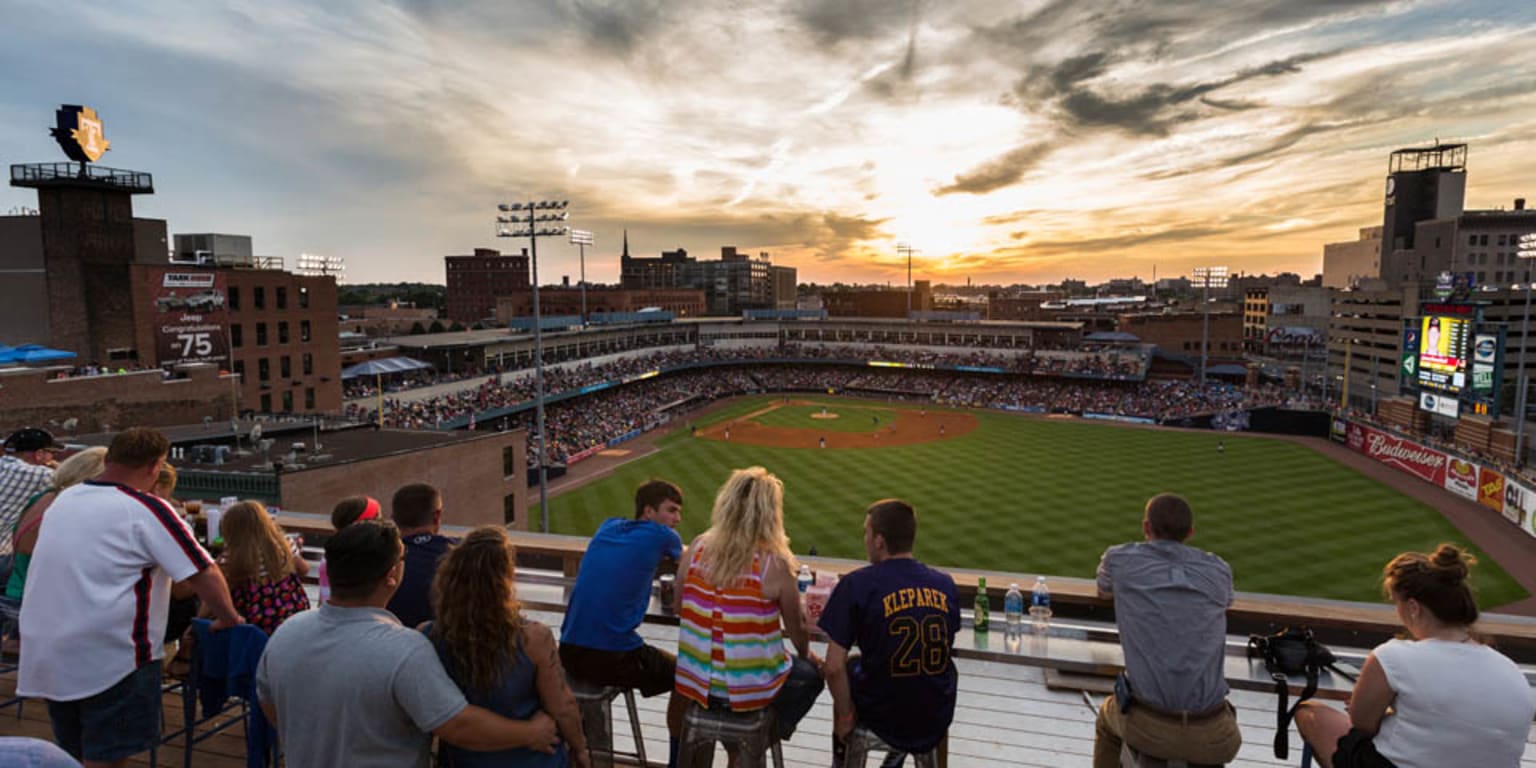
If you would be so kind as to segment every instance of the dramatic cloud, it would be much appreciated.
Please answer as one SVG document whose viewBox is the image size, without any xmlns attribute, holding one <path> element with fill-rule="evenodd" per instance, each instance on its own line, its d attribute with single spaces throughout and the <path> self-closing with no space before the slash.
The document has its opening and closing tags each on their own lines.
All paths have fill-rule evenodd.
<svg viewBox="0 0 1536 768">
<path fill-rule="evenodd" d="M 114 147 L 102 164 L 155 172 L 158 194 L 135 199 L 138 214 L 169 219 L 172 232 L 229 231 L 253 235 L 258 253 L 294 258 L 300 251 L 348 256 L 350 280 L 443 280 L 441 255 L 525 244 L 492 237 L 493 204 L 506 199 L 570 198 L 574 225 L 597 233 L 586 274 L 613 281 L 624 230 L 636 254 L 680 247 L 709 258 L 730 245 L 800 267 L 802 280 L 883 282 L 905 277 L 898 241 L 918 248 L 918 278 L 1004 282 L 1179 274 L 1198 264 L 1223 263 L 1244 271 L 1317 271 L 1323 245 L 1380 221 L 1380 181 L 1390 150 L 1444 139 L 1470 143 L 1469 205 L 1490 207 L 1535 194 L 1536 156 L 1536 5 L 1494 0 L 1297 0 L 1230 3 L 1216 0 L 1038 0 L 1025 4 L 907 0 L 549 0 L 227 1 L 183 6 L 135 0 L 79 8 L 36 0 L 10 0 L 0 68 L 13 75 L 0 99 L 0 143 L 14 163 L 57 159 L 47 128 L 56 104 L 83 102 L 99 109 Z M 575 273 L 576 248 L 540 240 L 541 276 Z M 37 204 L 30 190 L 3 189 L 0 209 Z"/>
</svg>

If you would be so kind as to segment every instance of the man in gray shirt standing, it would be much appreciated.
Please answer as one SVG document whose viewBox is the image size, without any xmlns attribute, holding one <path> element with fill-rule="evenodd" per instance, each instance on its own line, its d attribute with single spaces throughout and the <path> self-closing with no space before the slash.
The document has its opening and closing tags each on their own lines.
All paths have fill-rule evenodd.
<svg viewBox="0 0 1536 768">
<path fill-rule="evenodd" d="M 1242 741 L 1233 708 L 1225 701 L 1228 691 L 1223 672 L 1227 610 L 1233 599 L 1232 569 L 1219 557 L 1184 544 L 1193 531 L 1192 511 L 1186 499 L 1173 494 L 1161 494 L 1148 501 L 1142 525 L 1146 541 L 1113 546 L 1106 550 L 1096 573 L 1100 595 L 1113 599 L 1126 667 L 1115 693 L 1106 699 L 1097 716 L 1093 768 L 1119 768 L 1122 741 L 1148 756 L 1199 764 L 1224 764 L 1235 758 Z"/>
<path fill-rule="evenodd" d="M 526 722 L 508 719 L 468 703 L 442 667 L 430 641 L 417 630 L 404 627 L 385 607 L 403 579 L 404 549 L 397 527 L 388 521 L 361 521 L 344 528 L 325 545 L 332 601 L 286 620 L 271 637 L 259 663 L 256 681 L 263 711 L 277 728 L 288 768 L 431 766 L 431 736 L 470 750 L 498 750 L 522 747 L 553 753 L 557 734 L 554 720 L 542 711 Z"/>
</svg>

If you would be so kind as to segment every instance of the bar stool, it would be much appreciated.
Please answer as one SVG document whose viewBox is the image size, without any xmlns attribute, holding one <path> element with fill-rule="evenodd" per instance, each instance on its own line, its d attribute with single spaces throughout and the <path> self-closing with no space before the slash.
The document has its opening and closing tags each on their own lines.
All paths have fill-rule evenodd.
<svg viewBox="0 0 1536 768">
<path fill-rule="evenodd" d="M 844 768 L 864 768 L 868 753 L 874 751 L 889 753 L 895 750 L 872 731 L 860 723 L 847 738 Z M 920 754 L 912 753 L 917 768 L 938 768 L 938 752 L 936 748 Z"/>
<path fill-rule="evenodd" d="M 1120 763 L 1123 768 L 1221 768 L 1222 764 L 1206 764 L 1192 763 L 1182 760 L 1171 760 L 1144 755 L 1138 752 L 1127 743 L 1122 742 L 1121 757 Z"/>
<path fill-rule="evenodd" d="M 712 764 L 714 743 L 718 741 L 729 750 L 734 748 L 738 756 L 738 768 L 759 768 L 765 765 L 763 758 L 765 751 L 771 751 L 774 768 L 784 768 L 781 744 L 777 734 L 777 719 L 771 706 L 747 712 L 733 712 L 726 709 L 710 709 L 691 702 L 684 715 L 678 759 L 678 765 L 684 768 L 703 768 Z"/>
<path fill-rule="evenodd" d="M 594 768 L 612 768 L 615 757 L 633 758 L 642 766 L 647 765 L 644 743 L 633 689 L 600 685 L 568 678 L 568 683 L 574 694 L 582 719 L 584 732 Z M 614 750 L 612 726 L 612 703 L 621 694 L 625 697 L 635 747 L 633 752 L 618 752 Z"/>
</svg>

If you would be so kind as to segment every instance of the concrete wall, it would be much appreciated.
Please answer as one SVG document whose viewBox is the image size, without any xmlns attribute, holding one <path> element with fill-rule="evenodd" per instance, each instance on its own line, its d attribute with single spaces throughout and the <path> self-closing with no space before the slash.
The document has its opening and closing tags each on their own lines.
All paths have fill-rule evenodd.
<svg viewBox="0 0 1536 768">
<path fill-rule="evenodd" d="M 395 490 L 406 484 L 425 482 L 443 491 L 443 525 L 509 525 L 518 530 L 528 530 L 528 514 L 525 509 L 531 495 L 526 483 L 526 430 L 488 433 L 474 439 L 364 460 L 317 467 L 281 475 L 282 508 L 326 514 L 344 497 L 366 493 L 387 505 Z M 505 449 L 511 449 L 510 463 L 513 474 L 504 475 Z M 510 495 L 513 520 L 504 517 Z"/>
</svg>

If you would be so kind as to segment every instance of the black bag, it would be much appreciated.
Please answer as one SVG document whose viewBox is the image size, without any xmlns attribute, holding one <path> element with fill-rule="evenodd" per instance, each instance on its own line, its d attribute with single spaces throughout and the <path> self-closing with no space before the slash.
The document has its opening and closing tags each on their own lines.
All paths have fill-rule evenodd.
<svg viewBox="0 0 1536 768">
<path fill-rule="evenodd" d="M 1262 658 L 1275 686 L 1278 697 L 1277 718 L 1277 733 L 1274 744 L 1274 752 L 1277 759 L 1287 760 L 1289 727 L 1300 704 L 1314 696 L 1318 687 L 1321 670 L 1326 668 L 1351 680 L 1356 677 L 1334 666 L 1336 659 L 1329 649 L 1316 641 L 1310 628 L 1304 627 L 1300 630 L 1287 628 L 1273 635 L 1251 635 L 1248 644 L 1248 658 Z M 1306 680 L 1304 689 L 1294 704 L 1287 709 L 1288 690 L 1287 675 L 1304 675 Z"/>
</svg>

